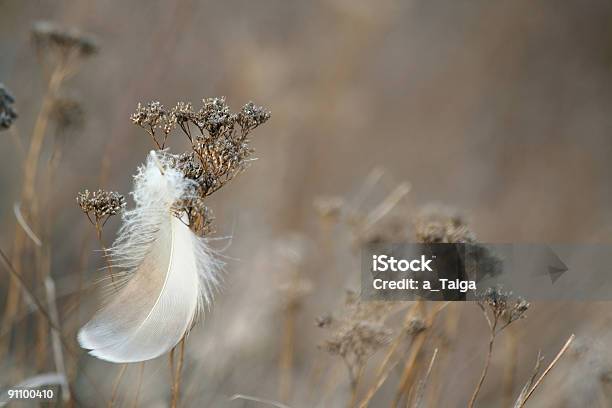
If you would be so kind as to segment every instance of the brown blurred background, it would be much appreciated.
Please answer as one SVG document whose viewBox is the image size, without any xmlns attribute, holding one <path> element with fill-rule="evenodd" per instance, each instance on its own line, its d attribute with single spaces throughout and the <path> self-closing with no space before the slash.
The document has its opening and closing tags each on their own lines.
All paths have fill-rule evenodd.
<svg viewBox="0 0 612 408">
<path fill-rule="evenodd" d="M 78 27 L 96 37 L 101 49 L 64 88 L 67 94 L 81 101 L 86 115 L 85 127 L 64 141 L 64 151 L 48 204 L 53 215 L 53 275 L 62 299 L 62 317 L 76 327 L 90 314 L 86 307 L 76 315 L 70 303 L 85 237 L 94 233 L 73 200 L 78 190 L 102 187 L 128 194 L 133 172 L 152 146 L 147 135 L 128 121 L 138 102 L 157 100 L 170 107 L 180 100 L 197 102 L 204 97 L 225 95 L 235 111 L 250 99 L 272 110 L 272 119 L 253 134 L 258 161 L 211 200 L 219 237 L 232 235 L 225 286 L 212 313 L 190 336 L 184 386 L 184 406 L 256 406 L 252 403 L 227 399 L 237 393 L 279 400 L 279 387 L 290 387 L 281 397 L 292 407 L 346 405 L 345 379 L 324 399 L 325 381 L 310 381 L 315 359 L 334 361 L 316 348 L 325 336 L 314 324 L 315 316 L 340 308 L 345 288 L 358 289 L 358 259 L 344 235 L 326 236 L 312 202 L 320 196 L 353 196 L 373 169 L 381 166 L 392 183 L 407 181 L 413 186 L 405 201 L 413 209 L 438 201 L 464 211 L 479 239 L 488 242 L 609 242 L 612 231 L 611 131 L 612 121 L 612 3 L 605 1 L 405 1 L 325 0 L 309 2 L 228 0 L 224 1 L 146 1 L 124 2 L 0 0 L 0 79 L 14 94 L 19 115 L 15 130 L 26 145 L 42 98 L 41 70 L 28 34 L 34 21 L 47 20 Z M 607 406 L 609 343 L 609 304 L 535 304 L 527 320 L 518 323 L 519 356 L 515 395 L 532 369 L 538 348 L 550 359 L 573 332 L 579 345 L 535 395 L 531 406 Z M 464 406 L 476 382 L 487 340 L 484 321 L 474 305 L 460 305 L 460 332 L 454 344 L 439 406 Z M 12 208 L 20 192 L 22 164 L 11 139 L 2 133 L 0 218 L 2 247 L 10 249 L 15 222 Z M 290 369 L 282 366 L 284 299 L 281 293 L 286 270 L 296 266 L 310 289 L 296 312 Z M 141 400 L 146 407 L 167 405 L 167 360 L 159 359 L 146 372 Z M 504 373 L 503 338 L 480 398 L 481 407 L 505 406 L 496 388 Z M 117 367 L 84 356 L 79 360 L 109 395 Z M 95 281 L 102 263 L 91 239 L 86 280 Z M 76 389 L 85 406 L 98 406 L 90 384 L 79 378 Z M 130 367 L 120 391 L 122 407 L 131 404 L 130 387 L 138 369 Z M 378 392 L 371 406 L 388 406 L 393 390 L 392 385 Z M 22 376 L 37 372 L 34 366 L 7 358 L 0 370 L 23 363 Z M 186 147 L 179 134 L 168 142 L 174 152 Z M 110 242 L 119 221 L 113 220 L 104 237 Z M 322 377 L 338 367 L 322 364 Z M 290 385 L 278 386 L 282 376 L 291 376 Z M 15 379 L 0 375 L 4 386 Z"/>
</svg>

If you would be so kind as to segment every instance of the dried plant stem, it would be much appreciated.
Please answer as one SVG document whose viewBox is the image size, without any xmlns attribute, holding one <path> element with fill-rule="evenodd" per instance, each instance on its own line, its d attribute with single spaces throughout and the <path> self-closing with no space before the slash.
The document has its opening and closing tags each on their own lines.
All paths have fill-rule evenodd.
<svg viewBox="0 0 612 408">
<path fill-rule="evenodd" d="M 429 380 L 438 352 L 438 348 L 435 348 L 431 359 L 425 374 L 424 377 L 419 384 L 416 392 L 414 400 L 413 407 L 418 408 L 421 404 L 426 386 Z"/>
<path fill-rule="evenodd" d="M 444 317 L 444 337 L 438 339 L 439 356 L 437 362 L 438 369 L 432 373 L 430 384 L 428 388 L 427 396 L 428 406 L 435 407 L 439 406 L 439 400 L 442 394 L 441 390 L 442 374 L 445 372 L 448 365 L 448 356 L 452 351 L 453 346 L 459 326 L 459 315 L 460 305 L 451 304 L 448 309 Z"/>
<path fill-rule="evenodd" d="M 268 405 L 279 408 L 290 408 L 290 407 L 286 405 L 276 401 L 268 400 L 250 396 L 239 394 L 237 394 L 232 396 L 229 400 L 231 401 L 238 400 L 243 400 L 257 402 L 259 403 Z"/>
<path fill-rule="evenodd" d="M 504 406 L 511 406 L 513 401 L 513 392 L 515 387 L 518 356 L 518 342 L 517 333 L 514 326 L 509 326 L 507 330 L 508 331 L 507 340 L 506 363 L 504 378 L 503 392 Z"/>
<path fill-rule="evenodd" d="M 94 223 L 96 230 L 96 235 L 103 253 L 103 256 L 110 275 L 112 284 L 115 289 L 117 289 L 117 285 L 116 285 L 112 268 L 112 264 L 111 264 L 109 255 L 108 254 L 108 250 L 104 244 L 102 238 L 102 234 L 103 224 L 101 225 L 98 220 Z"/>
<path fill-rule="evenodd" d="M 358 387 L 364 372 L 364 365 L 360 365 L 356 373 L 352 373 L 352 370 L 349 369 L 350 382 L 351 390 L 351 397 L 350 402 L 348 406 L 350 408 L 355 407 L 357 403 L 358 391 Z"/>
<path fill-rule="evenodd" d="M 142 362 L 140 365 L 138 378 L 137 383 L 137 384 L 133 406 L 134 408 L 138 407 L 139 397 L 143 380 L 144 374 L 145 362 Z"/>
<path fill-rule="evenodd" d="M 55 329 L 51 329 L 51 338 L 55 367 L 57 372 L 63 375 L 65 381 L 61 384 L 62 396 L 62 401 L 65 403 L 71 400 L 71 396 L 70 389 L 67 382 L 67 377 L 63 352 L 62 349 L 59 332 Z M 59 318 L 59 314 L 57 308 L 55 286 L 53 279 L 48 275 L 45 279 L 45 285 L 48 308 L 49 308 L 49 314 L 52 319 L 55 326 L 60 327 Z"/>
<path fill-rule="evenodd" d="M 575 338 L 573 333 L 568 339 L 564 345 L 552 361 L 547 367 L 542 374 L 529 390 L 524 398 L 517 406 L 518 408 L 522 408 L 526 402 L 541 383 L 546 375 L 548 374 L 567 350 Z"/>
<path fill-rule="evenodd" d="M 414 375 L 417 359 L 425 342 L 426 336 L 425 332 L 421 332 L 416 335 L 412 343 L 409 356 L 404 366 L 399 386 L 392 404 L 393 407 L 397 407 L 399 404 L 403 396 L 407 394 L 411 386 Z"/>
<path fill-rule="evenodd" d="M 39 273 L 38 279 L 46 285 L 54 285 L 50 277 L 52 257 L 51 244 L 51 220 L 53 219 L 52 208 L 50 204 L 53 181 L 61 158 L 61 145 L 54 142 L 53 153 L 44 173 L 44 187 L 42 191 L 40 200 L 44 203 L 43 206 L 47 212 L 39 224 L 39 228 L 42 232 L 44 236 L 44 245 L 36 245 L 36 254 L 40 264 L 38 269 Z M 47 352 L 48 334 L 49 329 L 43 316 L 39 316 L 38 322 L 37 355 L 37 364 L 39 369 L 43 370 L 47 357 Z M 61 366 L 63 375 L 66 375 L 63 360 Z M 50 306 L 51 317 L 53 317 L 53 308 Z M 57 359 L 55 356 L 56 367 L 59 369 Z M 54 346 L 54 354 L 57 354 L 57 348 Z M 62 394 L 70 396 L 67 390 Z M 51 333 L 53 338 L 55 333 L 52 329 Z M 55 299 L 52 299 L 53 305 L 55 305 Z"/>
<path fill-rule="evenodd" d="M 179 356 L 176 369 L 174 372 L 174 348 L 170 354 L 170 360 L 172 375 L 172 392 L 171 407 L 176 408 L 178 405 L 180 397 L 180 391 L 181 375 L 184 359 L 184 352 L 186 339 L 184 336 L 180 343 L 179 348 Z"/>
<path fill-rule="evenodd" d="M 382 385 L 392 370 L 397 365 L 397 361 L 388 366 L 395 352 L 404 339 L 407 330 L 402 330 L 392 343 L 377 370 L 376 375 L 376 380 L 368 390 L 364 398 L 359 406 L 361 407 L 365 407 L 373 397 L 378 390 Z M 416 302 L 407 312 L 404 318 L 404 327 L 407 328 L 412 320 L 416 315 L 420 307 Z"/>
<path fill-rule="evenodd" d="M 367 407 L 370 401 L 376 393 L 384 383 L 388 377 L 388 376 L 393 370 L 397 365 L 399 361 L 395 361 L 390 365 L 386 369 L 385 371 L 377 376 L 377 381 L 373 385 L 368 391 L 365 396 L 359 404 L 359 408 L 363 408 Z"/>
<path fill-rule="evenodd" d="M 404 365 L 404 367 L 398 388 L 392 404 L 393 407 L 397 407 L 404 395 L 408 395 L 414 379 L 417 365 L 417 360 L 425 343 L 430 328 L 438 315 L 450 302 L 444 302 L 439 306 L 425 318 L 425 328 L 414 335 L 410 350 L 410 353 Z M 422 315 L 426 313 L 424 306 L 424 302 L 421 299 L 415 302 L 414 316 Z M 409 322 L 408 316 L 407 318 L 406 322 Z"/>
<path fill-rule="evenodd" d="M 171 394 L 172 400 L 174 397 L 174 385 L 175 381 L 174 360 L 174 355 L 176 347 L 173 347 L 169 353 L 169 360 L 170 378 Z"/>
<path fill-rule="evenodd" d="M 295 317 L 297 310 L 297 302 L 290 300 L 288 304 L 285 308 L 285 315 L 283 331 L 283 340 L 279 365 L 279 388 L 278 395 L 280 401 L 286 401 L 289 399 L 292 386 L 293 356 L 294 351 Z"/>
<path fill-rule="evenodd" d="M 400 184 L 375 208 L 369 213 L 362 227 L 361 233 L 365 233 L 367 231 L 380 220 L 397 206 L 400 202 L 411 190 L 411 185 L 405 182 Z"/>
<path fill-rule="evenodd" d="M 26 157 L 24 163 L 24 169 L 23 188 L 21 196 L 21 204 L 32 216 L 35 208 L 34 201 L 35 182 L 39 160 L 48 124 L 54 98 L 67 74 L 65 68 L 57 66 L 51 75 L 43 101 L 41 109 L 37 117 Z M 18 288 L 18 283 L 13 276 L 10 282 L 2 324 L 3 332 L 11 326 L 15 316 L 18 312 L 21 292 Z M 22 255 L 26 242 L 24 231 L 17 224 L 14 239 L 14 245 L 11 259 L 11 263 L 17 273 L 21 273 L 22 267 Z M 0 360 L 8 348 L 8 339 L 0 348 Z"/>
<path fill-rule="evenodd" d="M 17 272 L 7 256 L 1 248 L 0 251 L 0 259 L 12 277 L 14 277 L 19 286 L 17 290 L 22 290 L 31 298 L 32 302 L 40 314 L 42 314 L 51 328 L 55 330 L 58 334 L 59 339 L 64 349 L 76 360 L 79 358 L 79 353 L 72 348 L 71 345 L 64 337 L 61 333 L 61 329 L 56 325 L 54 324 L 53 320 L 43 304 L 38 298 L 21 275 Z M 84 378 L 88 380 L 98 394 L 99 392 L 99 388 L 93 379 L 83 370 L 82 374 Z M 102 397 L 99 393 L 98 395 L 102 398 Z"/>
<path fill-rule="evenodd" d="M 108 407 L 111 408 L 114 406 L 121 381 L 122 378 L 127 368 L 128 364 L 127 363 L 123 364 L 122 364 L 119 372 L 113 383 L 111 398 L 108 404 Z"/>
<path fill-rule="evenodd" d="M 491 327 L 489 342 L 487 355 L 485 360 L 485 364 L 483 368 L 478 382 L 474 390 L 470 400 L 468 404 L 468 408 L 473 408 L 478 395 L 486 377 L 490 363 L 492 355 L 493 348 L 496 335 L 496 329 L 498 320 L 496 315 L 494 319 L 490 325 L 490 329 Z"/>
<path fill-rule="evenodd" d="M 381 376 L 385 371 L 387 364 L 389 363 L 395 352 L 403 340 L 407 330 L 402 330 L 399 335 L 395 338 L 383 360 L 377 370 L 377 378 Z M 416 302 L 412 308 L 411 306 L 405 315 L 403 325 L 404 325 L 404 329 L 408 328 L 413 318 L 417 315 L 417 311 L 421 307 Z"/>
</svg>

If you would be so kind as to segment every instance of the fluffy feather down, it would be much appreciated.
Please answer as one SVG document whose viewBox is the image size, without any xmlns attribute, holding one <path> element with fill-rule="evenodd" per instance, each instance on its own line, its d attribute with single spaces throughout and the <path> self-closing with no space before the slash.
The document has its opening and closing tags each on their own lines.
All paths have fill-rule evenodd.
<svg viewBox="0 0 612 408">
<path fill-rule="evenodd" d="M 218 283 L 218 272 L 221 266 L 204 239 L 194 234 L 187 225 L 186 218 L 180 219 L 174 214 L 173 207 L 178 201 L 187 198 L 194 191 L 192 181 L 187 179 L 177 170 L 169 166 L 169 161 L 163 153 L 150 152 L 145 165 L 141 166 L 135 178 L 133 196 L 135 208 L 124 213 L 122 226 L 110 253 L 114 265 L 113 271 L 121 271 L 126 277 L 126 282 L 78 333 L 78 342 L 92 355 L 107 361 L 119 363 L 145 361 L 159 356 L 171 350 L 190 329 L 198 313 L 212 301 L 212 295 Z"/>
</svg>

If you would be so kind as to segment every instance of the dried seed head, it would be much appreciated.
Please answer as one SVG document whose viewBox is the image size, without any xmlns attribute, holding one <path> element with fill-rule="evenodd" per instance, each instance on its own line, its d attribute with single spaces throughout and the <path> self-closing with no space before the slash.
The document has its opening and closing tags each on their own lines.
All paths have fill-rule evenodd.
<svg viewBox="0 0 612 408">
<path fill-rule="evenodd" d="M 176 106 L 172 110 L 173 114 L 175 115 L 179 123 L 185 122 L 193 120 L 195 113 L 194 115 L 193 109 L 191 103 L 187 103 L 179 101 Z"/>
<path fill-rule="evenodd" d="M 170 110 L 165 109 L 161 103 L 156 101 L 143 105 L 139 103 L 136 110 L 130 118 L 133 123 L 142 128 L 151 136 L 158 149 L 164 149 L 168 135 L 178 126 L 191 142 L 192 152 L 169 156 L 171 166 L 179 170 L 186 178 L 194 181 L 196 186 L 189 197 L 176 205 L 177 213 L 187 213 L 191 229 L 200 235 L 207 234 L 212 228 L 212 215 L 202 200 L 219 189 L 247 167 L 253 153 L 246 136 L 248 132 L 266 121 L 270 116 L 269 112 L 251 103 L 247 104 L 239 114 L 232 113 L 224 97 L 203 99 L 202 107 L 196 112 L 190 103 L 180 101 Z M 199 131 L 192 135 L 191 126 L 195 126 Z M 241 130 L 237 131 L 236 123 Z M 159 136 L 160 130 L 164 137 Z"/>
<path fill-rule="evenodd" d="M 159 127 L 162 117 L 167 113 L 161 103 L 157 101 L 153 101 L 143 106 L 139 102 L 135 113 L 133 113 L 130 117 L 133 123 L 147 130 L 153 130 Z"/>
<path fill-rule="evenodd" d="M 163 149 L 167 140 L 168 135 L 173 131 L 177 124 L 177 119 L 174 110 L 167 111 L 161 103 L 157 101 L 153 101 L 144 106 L 139 103 L 135 112 L 130 117 L 133 123 L 146 130 L 151 137 L 158 148 Z M 163 134 L 163 138 L 158 140 L 156 132 L 160 129 Z"/>
<path fill-rule="evenodd" d="M 347 314 L 341 319 L 322 319 L 317 322 L 319 327 L 334 329 L 331 335 L 320 347 L 329 353 L 342 357 L 348 369 L 352 381 L 356 378 L 357 374 L 366 363 L 368 358 L 379 349 L 390 342 L 393 332 L 382 323 L 395 306 L 392 302 L 376 301 L 362 302 L 356 293 L 348 290 L 346 300 Z"/>
<path fill-rule="evenodd" d="M 499 287 L 492 288 L 489 288 L 477 297 L 480 306 L 484 311 L 487 307 L 496 319 L 500 319 L 507 325 L 526 316 L 526 313 L 530 306 L 529 303 L 520 297 L 513 298 L 512 292 L 505 292 Z"/>
<path fill-rule="evenodd" d="M 388 329 L 380 323 L 369 321 L 357 321 L 353 325 L 342 328 L 323 344 L 323 348 L 331 354 L 337 355 L 342 357 L 356 366 L 360 367 L 364 365 L 367 359 L 379 349 L 389 343 L 392 337 L 392 331 Z"/>
<path fill-rule="evenodd" d="M 213 225 L 214 217 L 211 210 L 204 204 L 204 200 L 199 197 L 194 197 L 178 203 L 177 208 L 179 213 L 183 212 L 187 214 L 189 225 L 193 232 L 200 236 L 204 236 L 213 233 Z"/>
<path fill-rule="evenodd" d="M 1 82 L 0 85 L 0 131 L 3 130 L 9 129 L 13 122 L 18 116 L 12 105 L 15 101 L 13 96 L 5 87 Z"/>
<path fill-rule="evenodd" d="M 425 208 L 417 218 L 415 224 L 415 234 L 418 242 L 427 243 L 468 243 L 475 242 L 476 236 L 469 228 L 464 218 L 456 211 L 448 207 L 433 206 Z"/>
<path fill-rule="evenodd" d="M 94 225 L 100 225 L 100 221 L 102 221 L 102 225 L 112 216 L 118 214 L 125 207 L 126 203 L 123 195 L 116 192 L 111 192 L 103 190 L 99 190 L 92 192 L 86 189 L 82 192 L 79 192 L 76 199 L 78 204 L 89 219 Z"/>
<path fill-rule="evenodd" d="M 225 97 L 216 97 L 204 99 L 202 108 L 196 114 L 194 123 L 201 131 L 205 130 L 213 137 L 217 136 L 220 132 L 233 130 L 236 116 L 231 113 L 229 106 L 226 103 Z"/>
<path fill-rule="evenodd" d="M 245 105 L 244 105 L 237 117 L 237 121 L 242 130 L 247 133 L 264 123 L 270 118 L 270 112 L 264 108 L 256 105 L 252 102 L 249 102 Z"/>
<path fill-rule="evenodd" d="M 170 155 L 170 162 L 172 166 L 178 170 L 188 179 L 197 181 L 202 175 L 204 171 L 202 165 L 198 161 L 193 152 L 188 152 L 177 155 Z"/>
<path fill-rule="evenodd" d="M 96 53 L 98 49 L 98 45 L 93 37 L 83 33 L 79 29 L 62 27 L 51 22 L 41 21 L 34 24 L 31 31 L 33 42 L 37 49 L 43 51 L 58 52 L 62 54 L 76 54 L 81 57 L 87 57 Z"/>
</svg>

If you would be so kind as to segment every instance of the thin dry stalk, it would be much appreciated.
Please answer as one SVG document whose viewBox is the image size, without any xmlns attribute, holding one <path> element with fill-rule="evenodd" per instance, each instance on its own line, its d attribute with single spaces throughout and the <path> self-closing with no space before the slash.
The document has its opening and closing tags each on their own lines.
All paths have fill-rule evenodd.
<svg viewBox="0 0 612 408">
<path fill-rule="evenodd" d="M 40 156 L 49 121 L 49 117 L 52 109 L 54 97 L 59 90 L 66 74 L 60 67 L 56 67 L 52 74 L 47 86 L 41 109 L 36 120 L 25 162 L 23 188 L 21 196 L 21 203 L 31 217 L 35 212 L 34 202 L 35 180 Z M 6 331 L 11 325 L 18 312 L 21 292 L 18 288 L 18 282 L 11 277 L 2 324 L 2 331 Z M 11 262 L 17 273 L 21 273 L 22 267 L 22 256 L 26 242 L 24 231 L 17 224 L 14 239 L 14 245 L 11 258 Z M 0 359 L 8 348 L 8 340 L 0 346 Z"/>
<path fill-rule="evenodd" d="M 508 329 L 508 335 L 507 352 L 505 353 L 507 362 L 504 374 L 503 391 L 504 406 L 511 406 L 513 399 L 513 393 L 515 386 L 518 361 L 518 337 L 514 327 L 510 326 Z"/>
<path fill-rule="evenodd" d="M 459 310 L 461 305 L 451 304 L 446 311 L 443 324 L 444 328 L 444 336 L 438 339 L 438 345 L 440 357 L 437 360 L 438 369 L 433 372 L 431 377 L 430 384 L 428 388 L 427 397 L 428 405 L 434 407 L 439 406 L 439 400 L 442 394 L 441 390 L 443 378 L 442 373 L 446 372 L 449 361 L 448 355 L 452 352 L 452 346 L 457 334 L 459 326 Z"/>
<path fill-rule="evenodd" d="M 111 408 L 114 406 L 121 381 L 122 378 L 127 368 L 128 364 L 127 363 L 123 364 L 122 364 L 119 372 L 117 376 L 114 381 L 112 391 L 111 398 L 108 404 L 108 407 Z"/>
<path fill-rule="evenodd" d="M 406 331 L 405 329 L 400 332 L 400 333 L 395 339 L 389 348 L 389 349 L 379 367 L 377 370 L 376 377 L 379 378 L 386 370 L 386 368 L 394 354 L 404 338 Z M 407 328 L 411 323 L 416 316 L 419 306 L 416 302 L 407 312 L 404 318 L 404 328 Z"/>
<path fill-rule="evenodd" d="M 363 399 L 359 405 L 359 408 L 363 408 L 367 407 L 373 397 L 380 388 L 384 383 L 390 374 L 400 361 L 396 361 L 389 365 L 383 373 L 377 375 L 377 381 L 373 385 L 368 391 Z"/>
<path fill-rule="evenodd" d="M 409 356 L 405 363 L 397 392 L 392 403 L 392 407 L 397 407 L 401 401 L 402 397 L 408 393 L 411 387 L 414 376 L 417 359 L 425 342 L 426 336 L 425 332 L 421 332 L 416 335 L 413 341 Z"/>
<path fill-rule="evenodd" d="M 498 334 L 514 322 L 525 317 L 526 312 L 531 305 L 523 299 L 519 297 L 512 299 L 512 292 L 503 292 L 499 286 L 495 288 L 488 288 L 485 292 L 480 295 L 480 299 L 477 304 L 481 310 L 490 330 L 489 344 L 484 366 L 481 375 L 468 404 L 468 408 L 473 408 L 476 400 L 486 377 L 491 360 L 495 339 Z"/>
<path fill-rule="evenodd" d="M 358 392 L 358 387 L 364 372 L 365 366 L 361 365 L 358 369 L 356 375 L 350 375 L 351 397 L 350 402 L 348 405 L 349 408 L 355 407 L 357 402 Z"/>
<path fill-rule="evenodd" d="M 61 385 L 62 399 L 64 403 L 68 402 L 71 398 L 70 390 L 67 382 L 67 378 L 63 353 L 58 331 L 54 329 L 51 329 L 51 338 L 54 360 L 56 371 L 62 375 L 65 380 Z M 45 285 L 47 301 L 50 316 L 52 319 L 55 326 L 60 327 L 59 318 L 59 314 L 57 308 L 55 286 L 54 282 L 51 277 L 48 276 L 45 280 Z"/>
<path fill-rule="evenodd" d="M 431 359 L 425 374 L 424 377 L 419 384 L 415 396 L 413 406 L 414 408 L 418 408 L 421 404 L 426 386 L 429 380 L 438 352 L 438 347 L 434 351 Z"/>
<path fill-rule="evenodd" d="M 422 330 L 415 334 L 414 338 L 411 345 L 410 355 L 406 361 L 395 397 L 392 403 L 392 407 L 397 407 L 403 397 L 407 396 L 412 386 L 415 375 L 417 365 L 417 360 L 425 343 L 425 341 L 434 322 L 439 313 L 450 303 L 448 302 L 444 302 L 425 318 L 424 330 Z M 417 316 L 425 313 L 423 300 L 419 300 L 415 306 L 419 307 Z"/>
<path fill-rule="evenodd" d="M 513 407 L 514 408 L 518 408 L 521 403 L 524 399 L 526 395 L 534 384 L 539 373 L 541 363 L 543 359 L 541 355 L 541 351 L 538 351 L 537 360 L 536 358 L 536 363 L 532 371 L 532 373 L 528 380 L 524 385 Z"/>
<path fill-rule="evenodd" d="M 522 408 L 527 401 L 533 393 L 542 382 L 544 378 L 552 369 L 567 350 L 575 338 L 575 334 L 572 334 L 558 353 L 542 374 L 529 390 L 524 398 L 520 402 L 517 406 L 517 408 Z"/>
<path fill-rule="evenodd" d="M 473 408 L 475 402 L 483 384 L 487 374 L 491 359 L 496 335 L 497 334 L 496 329 L 498 321 L 496 317 L 491 326 L 491 330 L 489 340 L 488 349 L 485 361 L 485 364 L 483 368 L 478 382 L 474 390 L 470 400 L 468 404 L 468 408 Z"/>
<path fill-rule="evenodd" d="M 61 329 L 53 323 L 53 320 L 49 313 L 24 279 L 15 269 L 8 257 L 2 249 L 0 249 L 0 259 L 12 277 L 14 277 L 19 286 L 18 289 L 22 289 L 31 299 L 36 308 L 45 318 L 50 327 L 56 331 L 63 347 L 76 361 L 79 357 L 79 353 L 72 348 L 71 345 L 64 337 L 61 333 Z M 81 373 L 85 379 L 90 382 L 95 392 L 98 393 L 100 389 L 84 369 Z M 99 398 L 103 398 L 102 394 L 98 394 Z"/>
<path fill-rule="evenodd" d="M 239 400 L 243 400 L 261 403 L 276 407 L 277 408 L 290 408 L 289 406 L 282 403 L 276 401 L 259 398 L 256 397 L 239 394 L 235 394 L 228 400 L 232 401 Z"/>
<path fill-rule="evenodd" d="M 279 370 L 280 374 L 279 379 L 279 390 L 278 392 L 279 400 L 286 401 L 290 398 L 290 394 L 292 387 L 293 358 L 294 348 L 295 322 L 297 307 L 298 306 L 296 301 L 290 298 L 289 302 L 285 308 L 285 315 L 283 331 L 283 340 L 281 352 L 281 357 L 279 363 Z"/>
<path fill-rule="evenodd" d="M 184 336 L 180 343 L 179 350 L 179 356 L 177 364 L 176 371 L 172 375 L 172 391 L 171 408 L 177 408 L 180 398 L 180 391 L 181 375 L 184 359 L 184 352 L 186 339 Z M 170 358 L 171 370 L 175 369 L 174 368 L 174 355 L 174 348 L 170 354 Z"/>
<path fill-rule="evenodd" d="M 395 352 L 403 340 L 407 332 L 406 329 L 404 329 L 398 335 L 392 343 L 376 372 L 376 380 L 366 393 L 366 395 L 360 404 L 360 407 L 365 407 L 373 397 L 378 390 L 382 385 L 392 370 L 398 363 L 398 361 L 392 363 L 390 367 L 388 367 Z M 404 318 L 404 328 L 408 327 L 416 316 L 419 309 L 418 303 L 415 303 L 407 312 Z"/>
<path fill-rule="evenodd" d="M 138 407 L 140 393 L 144 376 L 145 362 L 142 362 L 140 365 L 139 373 L 138 377 L 137 384 L 133 406 L 134 408 Z"/>
</svg>

